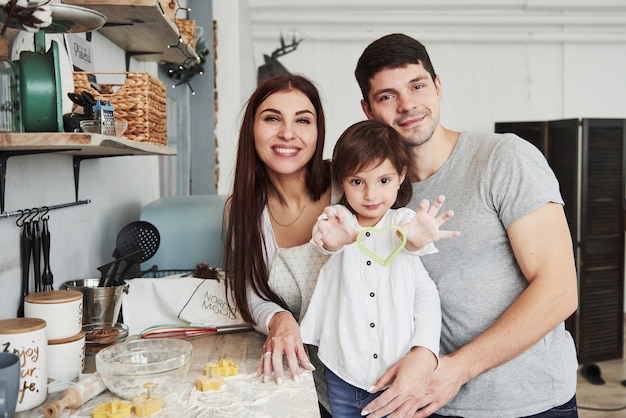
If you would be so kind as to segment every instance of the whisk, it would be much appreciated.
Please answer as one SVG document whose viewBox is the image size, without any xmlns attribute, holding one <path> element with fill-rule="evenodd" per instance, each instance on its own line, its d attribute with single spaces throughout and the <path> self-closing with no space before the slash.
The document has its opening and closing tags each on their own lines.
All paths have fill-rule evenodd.
<svg viewBox="0 0 626 418">
<path fill-rule="evenodd" d="M 252 326 L 246 324 L 217 327 L 194 325 L 164 324 L 149 327 L 141 331 L 139 335 L 140 339 L 167 338 L 190 340 L 196 339 L 204 336 L 216 334 L 229 333 L 254 330 Z"/>
</svg>

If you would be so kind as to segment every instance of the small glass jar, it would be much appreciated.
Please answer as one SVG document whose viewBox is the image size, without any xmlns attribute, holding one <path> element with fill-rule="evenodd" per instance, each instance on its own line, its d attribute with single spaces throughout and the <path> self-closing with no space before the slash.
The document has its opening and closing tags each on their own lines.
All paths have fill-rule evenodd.
<svg viewBox="0 0 626 418">
<path fill-rule="evenodd" d="M 3 36 L 0 43 L 4 42 L 4 45 L 0 45 L 0 132 L 13 132 L 20 131 L 19 124 L 19 112 L 18 87 L 18 82 L 17 71 L 14 65 L 6 55 L 6 40 Z"/>
</svg>

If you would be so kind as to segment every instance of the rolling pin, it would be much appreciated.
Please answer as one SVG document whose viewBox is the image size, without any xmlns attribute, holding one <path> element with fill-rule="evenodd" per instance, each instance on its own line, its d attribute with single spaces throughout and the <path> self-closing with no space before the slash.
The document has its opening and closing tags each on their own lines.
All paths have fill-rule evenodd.
<svg viewBox="0 0 626 418">
<path fill-rule="evenodd" d="M 99 374 L 95 372 L 88 378 L 81 380 L 65 390 L 62 394 L 60 399 L 44 405 L 43 411 L 46 418 L 56 418 L 60 416 L 65 409 L 77 409 L 86 402 L 104 391 L 106 387 Z"/>
</svg>

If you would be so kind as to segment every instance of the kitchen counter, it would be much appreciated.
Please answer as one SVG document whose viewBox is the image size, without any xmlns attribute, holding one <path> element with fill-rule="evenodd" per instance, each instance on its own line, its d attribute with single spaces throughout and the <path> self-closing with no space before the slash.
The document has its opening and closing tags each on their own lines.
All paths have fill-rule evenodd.
<svg viewBox="0 0 626 418">
<path fill-rule="evenodd" d="M 316 418 L 320 417 L 312 373 L 301 369 L 301 377 L 298 383 L 286 377 L 282 385 L 278 386 L 274 383 L 262 383 L 260 379 L 254 376 L 261 353 L 265 336 L 255 331 L 213 335 L 204 337 L 191 341 L 194 348 L 190 368 L 187 375 L 164 399 L 163 409 L 150 417 L 175 417 L 179 418 L 244 417 Z M 206 363 L 218 361 L 220 359 L 229 359 L 239 364 L 239 375 L 226 377 L 221 390 L 204 392 L 198 391 L 195 387 L 196 378 L 203 375 Z M 118 399 L 107 390 L 95 398 L 87 402 L 78 410 L 66 412 L 62 417 L 91 417 L 91 410 L 101 403 Z M 43 405 L 32 410 L 16 413 L 15 418 L 43 418 Z M 94 357 L 87 357 L 86 372 L 93 371 Z M 60 398 L 60 392 L 48 396 L 47 402 Z M 289 376 L 289 372 L 285 369 L 285 376 Z"/>
</svg>

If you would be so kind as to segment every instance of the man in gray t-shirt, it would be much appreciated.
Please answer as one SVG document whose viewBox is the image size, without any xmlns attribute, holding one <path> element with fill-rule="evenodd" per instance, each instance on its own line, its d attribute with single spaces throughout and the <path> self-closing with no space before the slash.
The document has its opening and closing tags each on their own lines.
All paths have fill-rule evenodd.
<svg viewBox="0 0 626 418">
<path fill-rule="evenodd" d="M 577 417 L 575 396 L 577 362 L 574 341 L 564 327 L 564 320 L 578 308 L 577 280 L 571 239 L 556 178 L 541 153 L 531 144 L 514 135 L 463 133 L 445 129 L 439 122 L 441 83 L 422 44 L 406 35 L 394 34 L 378 39 L 368 46 L 359 60 L 355 74 L 363 94 L 362 107 L 368 118 L 380 120 L 395 128 L 412 147 L 415 165 L 411 176 L 414 188 L 413 207 L 422 199 L 434 200 L 440 193 L 446 196 L 446 208 L 456 211 L 446 228 L 462 231 L 459 238 L 437 242 L 440 252 L 421 258 L 439 290 L 443 314 L 440 363 L 431 380 L 418 378 L 419 356 L 412 352 L 398 362 L 377 382 L 372 391 L 388 388 L 374 401 L 364 407 L 364 415 L 379 417 L 395 411 L 404 416 L 523 417 L 542 413 L 542 417 Z"/>
</svg>

